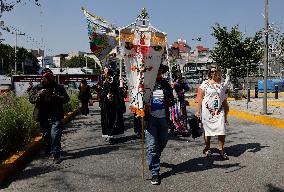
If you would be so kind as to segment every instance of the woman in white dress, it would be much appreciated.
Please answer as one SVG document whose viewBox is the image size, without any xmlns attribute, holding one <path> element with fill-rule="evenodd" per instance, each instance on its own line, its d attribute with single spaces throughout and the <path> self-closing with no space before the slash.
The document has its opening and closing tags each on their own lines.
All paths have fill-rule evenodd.
<svg viewBox="0 0 284 192">
<path fill-rule="evenodd" d="M 227 98 L 229 78 L 229 74 L 230 70 L 227 71 L 227 75 L 225 82 L 221 83 L 221 70 L 219 66 L 215 65 L 210 65 L 208 73 L 208 80 L 203 81 L 200 87 L 200 91 L 201 95 L 197 106 L 196 115 L 199 119 L 201 116 L 201 120 L 204 130 L 204 134 L 205 148 L 202 152 L 208 157 L 212 155 L 210 148 L 210 140 L 212 136 L 218 136 L 219 144 L 219 151 L 220 157 L 224 160 L 229 159 L 227 155 L 224 151 L 225 135 L 225 129 L 228 124 L 227 121 L 227 115 L 229 111 L 229 107 L 228 105 Z"/>
</svg>

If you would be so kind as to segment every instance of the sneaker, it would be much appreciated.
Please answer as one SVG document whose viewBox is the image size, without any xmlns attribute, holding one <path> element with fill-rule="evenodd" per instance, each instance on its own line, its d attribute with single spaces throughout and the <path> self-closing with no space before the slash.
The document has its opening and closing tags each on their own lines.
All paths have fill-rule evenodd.
<svg viewBox="0 0 284 192">
<path fill-rule="evenodd" d="M 151 180 L 151 184 L 154 185 L 159 185 L 160 183 L 159 175 L 153 175 Z"/>
</svg>

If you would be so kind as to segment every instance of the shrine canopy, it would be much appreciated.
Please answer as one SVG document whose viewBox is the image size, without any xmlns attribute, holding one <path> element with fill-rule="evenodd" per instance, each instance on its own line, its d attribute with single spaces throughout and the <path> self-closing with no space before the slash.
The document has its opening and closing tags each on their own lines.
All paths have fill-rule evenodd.
<svg viewBox="0 0 284 192">
<path fill-rule="evenodd" d="M 128 80 L 129 100 L 130 110 L 135 113 L 139 116 L 144 116 L 144 105 L 150 103 L 159 67 L 165 57 L 166 42 L 166 33 L 160 31 L 154 27 L 150 24 L 148 14 L 144 8 L 141 14 L 137 17 L 136 22 L 132 23 L 125 27 L 119 29 L 119 44 L 122 58 L 123 58 Z"/>
</svg>

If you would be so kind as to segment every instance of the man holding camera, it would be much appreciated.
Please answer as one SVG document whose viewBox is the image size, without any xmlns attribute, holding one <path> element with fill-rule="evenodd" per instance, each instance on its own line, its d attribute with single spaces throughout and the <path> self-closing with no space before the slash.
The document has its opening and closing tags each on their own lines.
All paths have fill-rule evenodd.
<svg viewBox="0 0 284 192">
<path fill-rule="evenodd" d="M 67 103 L 70 99 L 64 87 L 64 86 L 57 84 L 54 80 L 53 72 L 47 68 L 42 70 L 41 75 L 42 75 L 42 79 L 41 83 L 33 87 L 29 99 L 30 103 L 35 104 L 33 116 L 35 121 L 39 123 L 44 140 L 45 148 L 45 153 L 48 155 L 53 154 L 53 161 L 57 164 L 61 162 L 60 158 L 61 144 L 61 138 L 63 127 L 63 119 L 64 117 L 63 104 Z"/>
</svg>

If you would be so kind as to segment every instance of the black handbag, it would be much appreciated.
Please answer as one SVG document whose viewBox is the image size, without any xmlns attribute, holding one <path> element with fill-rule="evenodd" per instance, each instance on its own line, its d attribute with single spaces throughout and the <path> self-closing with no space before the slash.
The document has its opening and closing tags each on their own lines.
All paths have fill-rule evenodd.
<svg viewBox="0 0 284 192">
<path fill-rule="evenodd" d="M 195 116 L 191 118 L 188 121 L 189 126 L 191 130 L 191 134 L 193 139 L 197 138 L 198 137 L 202 136 L 203 132 L 203 129 L 201 128 L 201 124 L 200 120 L 196 117 Z"/>
</svg>

